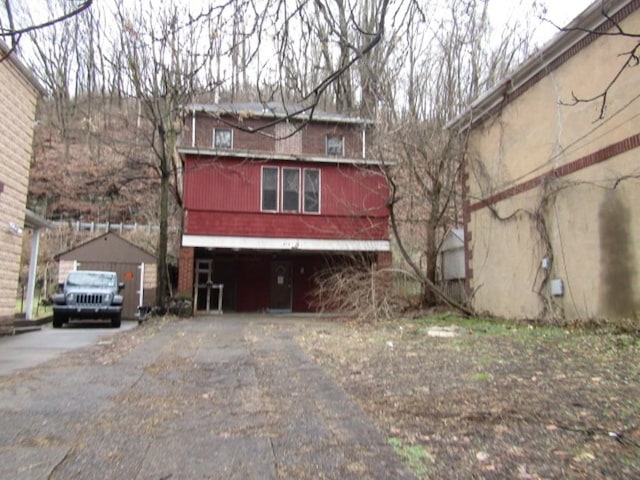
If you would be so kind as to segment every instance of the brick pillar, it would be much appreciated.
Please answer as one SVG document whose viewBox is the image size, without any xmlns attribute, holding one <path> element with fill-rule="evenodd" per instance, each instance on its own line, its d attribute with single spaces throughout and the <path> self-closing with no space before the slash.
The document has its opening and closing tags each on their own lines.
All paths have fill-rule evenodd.
<svg viewBox="0 0 640 480">
<path fill-rule="evenodd" d="M 191 297 L 193 294 L 194 270 L 194 247 L 181 247 L 179 256 L 178 275 L 178 294 L 182 294 Z"/>
<path fill-rule="evenodd" d="M 388 268 L 392 266 L 392 254 L 389 250 L 389 252 L 379 252 L 378 251 L 376 260 L 378 269 L 383 269 Z"/>
<path fill-rule="evenodd" d="M 470 299 L 472 292 L 473 271 L 472 262 L 472 256 L 473 252 L 471 248 L 472 233 L 470 228 L 471 226 L 471 214 L 469 192 L 469 174 L 467 170 L 467 163 L 468 159 L 465 157 L 462 162 L 462 166 L 460 172 L 460 179 L 462 194 L 462 212 L 464 236 L 464 254 L 465 276 L 464 283 L 466 296 Z"/>
<path fill-rule="evenodd" d="M 381 288 L 381 291 L 385 291 L 390 292 L 392 288 L 393 284 L 393 274 L 388 271 L 384 271 L 392 266 L 392 252 L 377 252 L 376 257 L 376 270 L 378 271 L 378 275 L 376 275 L 376 281 L 379 288 Z M 382 270 L 384 272 L 379 272 Z"/>
</svg>

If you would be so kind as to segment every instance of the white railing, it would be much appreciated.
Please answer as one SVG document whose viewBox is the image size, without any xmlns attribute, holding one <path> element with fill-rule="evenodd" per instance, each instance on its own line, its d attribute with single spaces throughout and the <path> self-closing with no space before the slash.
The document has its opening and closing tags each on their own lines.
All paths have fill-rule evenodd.
<svg viewBox="0 0 640 480">
<path fill-rule="evenodd" d="M 65 221 L 52 221 L 51 223 L 57 227 L 70 227 L 76 232 L 84 231 L 88 232 L 111 231 L 120 232 L 118 233 L 137 231 L 145 231 L 149 233 L 160 230 L 158 225 L 131 223 L 131 224 L 120 222 L 121 223 L 105 222 L 103 223 L 97 222 Z M 178 231 L 178 227 L 169 227 L 169 231 Z"/>
</svg>

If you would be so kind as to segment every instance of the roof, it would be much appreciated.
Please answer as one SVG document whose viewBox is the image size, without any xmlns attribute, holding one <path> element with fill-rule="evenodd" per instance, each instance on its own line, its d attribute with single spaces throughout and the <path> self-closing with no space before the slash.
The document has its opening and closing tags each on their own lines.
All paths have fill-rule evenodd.
<svg viewBox="0 0 640 480">
<path fill-rule="evenodd" d="M 235 158 L 244 161 L 249 160 L 262 161 L 283 161 L 334 164 L 348 164 L 364 166 L 372 166 L 395 165 L 395 162 L 386 162 L 378 160 L 361 158 L 353 158 L 333 156 L 311 156 L 299 154 L 289 154 L 273 152 L 257 151 L 242 149 L 225 149 L 190 147 L 177 147 L 177 152 L 182 155 L 202 156 L 223 158 Z"/>
<path fill-rule="evenodd" d="M 445 127 L 451 129 L 466 130 L 490 115 L 504 102 L 516 97 L 531 86 L 554 70 L 571 57 L 599 37 L 591 32 L 604 28 L 608 30 L 612 26 L 603 15 L 603 7 L 608 16 L 620 21 L 639 8 L 636 0 L 596 0 L 541 48 L 501 81 L 477 99 L 461 114 L 449 122 Z"/>
<path fill-rule="evenodd" d="M 451 228 L 446 235 L 444 239 L 441 247 L 441 251 L 447 251 L 459 249 L 464 247 L 464 230 L 461 228 Z"/>
<path fill-rule="evenodd" d="M 329 113 L 314 109 L 313 112 L 306 107 L 294 104 L 288 104 L 280 102 L 246 102 L 244 103 L 231 103 L 203 104 L 197 103 L 186 105 L 185 109 L 196 112 L 203 112 L 211 114 L 215 116 L 238 116 L 248 118 L 252 117 L 273 119 L 277 119 L 291 117 L 298 120 L 307 121 L 353 124 L 373 124 L 373 120 L 336 113 Z"/>
<path fill-rule="evenodd" d="M 31 70 L 27 68 L 23 62 L 16 53 L 12 51 L 10 46 L 0 39 L 0 55 L 3 61 L 10 60 L 16 67 L 38 92 L 41 95 L 45 95 L 46 91 L 45 89 L 35 76 Z"/>
<path fill-rule="evenodd" d="M 55 256 L 55 260 L 72 260 L 88 262 L 93 262 L 102 261 L 116 263 L 145 263 L 152 264 L 158 262 L 154 256 L 137 246 L 112 232 L 108 232 L 65 252 L 59 254 Z"/>
</svg>

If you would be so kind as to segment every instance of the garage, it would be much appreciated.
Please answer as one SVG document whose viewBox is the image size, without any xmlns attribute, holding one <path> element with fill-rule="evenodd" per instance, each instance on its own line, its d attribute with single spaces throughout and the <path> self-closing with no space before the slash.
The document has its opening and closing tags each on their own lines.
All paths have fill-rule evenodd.
<svg viewBox="0 0 640 480">
<path fill-rule="evenodd" d="M 123 291 L 124 299 L 122 317 L 126 319 L 134 319 L 140 306 L 154 303 L 157 283 L 156 258 L 144 250 L 114 233 L 109 232 L 70 250 L 55 256 L 58 263 L 58 283 L 64 282 L 69 271 L 83 270 L 115 271 L 118 277 L 118 281 L 124 283 L 125 287 Z"/>
</svg>

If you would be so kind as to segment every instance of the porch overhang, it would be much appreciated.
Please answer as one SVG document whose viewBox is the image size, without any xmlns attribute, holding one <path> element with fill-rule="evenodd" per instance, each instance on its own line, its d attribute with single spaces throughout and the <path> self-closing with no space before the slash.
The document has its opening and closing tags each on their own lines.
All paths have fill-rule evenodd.
<svg viewBox="0 0 640 480">
<path fill-rule="evenodd" d="M 390 252 L 390 242 L 386 240 L 363 240 L 341 239 L 321 239 L 287 238 L 249 237 L 192 235 L 182 235 L 182 246 L 218 249 L 265 251 L 290 251 L 319 252 Z"/>
</svg>

